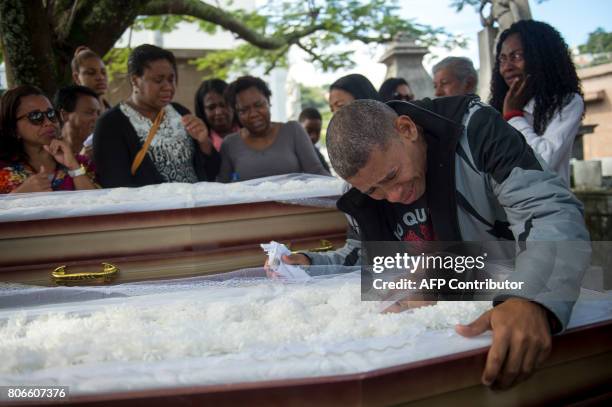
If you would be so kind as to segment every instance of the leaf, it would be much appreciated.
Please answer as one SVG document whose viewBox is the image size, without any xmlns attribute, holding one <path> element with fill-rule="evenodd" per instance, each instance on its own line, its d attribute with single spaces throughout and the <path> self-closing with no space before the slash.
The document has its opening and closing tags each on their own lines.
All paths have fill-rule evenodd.
<svg viewBox="0 0 612 407">
<path fill-rule="evenodd" d="M 380 0 L 332 0 L 328 1 L 310 2 L 286 2 L 270 1 L 255 12 L 236 11 L 231 13 L 254 30 L 276 38 L 288 38 L 315 25 L 321 25 L 321 29 L 288 43 L 283 52 L 289 49 L 290 45 L 298 45 L 309 52 L 309 60 L 320 69 L 327 72 L 354 66 L 351 51 L 346 50 L 346 45 L 354 41 L 377 44 L 391 41 L 398 32 L 406 32 L 418 39 L 418 43 L 425 46 L 440 45 L 447 47 L 466 47 L 466 38 L 459 36 L 454 36 L 442 29 L 415 23 L 400 16 L 400 8 L 397 1 Z M 286 65 L 286 55 L 279 55 L 279 51 L 263 51 L 247 43 L 233 50 L 212 52 L 194 62 L 199 69 L 209 72 L 219 71 L 226 75 L 231 71 L 236 73 L 247 72 L 254 66 L 263 66 L 267 72 L 273 67 Z"/>
<path fill-rule="evenodd" d="M 127 63 L 131 48 L 113 48 L 102 58 L 106 66 L 109 82 L 113 80 L 117 75 L 126 74 L 127 72 Z"/>
</svg>

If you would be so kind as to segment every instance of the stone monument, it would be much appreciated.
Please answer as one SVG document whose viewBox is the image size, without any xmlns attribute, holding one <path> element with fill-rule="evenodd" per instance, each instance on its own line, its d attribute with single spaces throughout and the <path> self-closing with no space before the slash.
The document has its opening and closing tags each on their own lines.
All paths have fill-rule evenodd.
<svg viewBox="0 0 612 407">
<path fill-rule="evenodd" d="M 423 66 L 422 61 L 423 57 L 429 52 L 427 48 L 416 44 L 414 37 L 406 33 L 398 33 L 379 61 L 387 66 L 387 70 L 385 78 L 396 77 L 404 78 L 409 84 L 416 98 L 433 97 L 434 92 L 432 79 Z"/>
</svg>

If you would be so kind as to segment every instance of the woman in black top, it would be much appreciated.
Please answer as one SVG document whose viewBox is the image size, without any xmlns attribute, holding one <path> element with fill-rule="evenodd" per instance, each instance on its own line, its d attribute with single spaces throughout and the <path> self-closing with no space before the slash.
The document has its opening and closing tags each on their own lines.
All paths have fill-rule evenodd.
<svg viewBox="0 0 612 407">
<path fill-rule="evenodd" d="M 239 128 L 235 114 L 233 109 L 224 97 L 225 91 L 229 85 L 224 81 L 216 78 L 208 80 L 202 82 L 196 93 L 194 103 L 194 109 L 196 116 L 203 120 L 209 130 L 209 135 L 216 150 L 219 151 L 224 138 L 228 135 L 237 132 Z"/>
<path fill-rule="evenodd" d="M 184 182 L 189 183 L 214 180 L 219 169 L 220 157 L 212 145 L 205 124 L 181 105 L 172 103 L 176 88 L 177 71 L 174 55 L 168 51 L 152 45 L 141 45 L 133 50 L 128 61 L 128 72 L 132 87 L 132 92 L 129 98 L 108 111 L 98 121 L 94 135 L 94 158 L 99 182 L 104 187 L 134 187 L 167 182 Z M 135 157 L 141 149 L 155 120 L 163 109 L 163 118 L 141 164 L 133 174 L 131 170 Z"/>
<path fill-rule="evenodd" d="M 364 76 L 360 74 L 350 74 L 340 78 L 330 85 L 329 91 L 329 104 L 331 112 L 334 113 L 342 107 L 355 100 L 364 99 L 371 99 L 381 101 L 381 99 L 378 93 L 370 81 Z"/>
</svg>

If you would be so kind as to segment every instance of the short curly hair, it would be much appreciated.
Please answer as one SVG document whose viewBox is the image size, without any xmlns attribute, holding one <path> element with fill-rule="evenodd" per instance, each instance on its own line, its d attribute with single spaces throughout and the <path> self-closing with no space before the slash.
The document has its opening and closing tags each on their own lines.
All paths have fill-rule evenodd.
<svg viewBox="0 0 612 407">
<path fill-rule="evenodd" d="M 234 82 L 230 83 L 225 92 L 225 97 L 228 101 L 232 108 L 236 109 L 236 98 L 239 93 L 243 91 L 252 87 L 256 88 L 259 91 L 265 96 L 268 102 L 269 102 L 272 94 L 268 86 L 265 81 L 260 78 L 248 75 L 237 78 Z"/>
<path fill-rule="evenodd" d="M 326 144 L 331 164 L 339 176 L 346 180 L 356 175 L 367 163 L 371 153 L 376 147 L 385 149 L 393 139 L 399 136 L 394 126 L 395 120 L 398 116 L 392 108 L 381 102 L 370 99 L 359 99 L 343 107 L 333 115 L 327 129 Z"/>
</svg>

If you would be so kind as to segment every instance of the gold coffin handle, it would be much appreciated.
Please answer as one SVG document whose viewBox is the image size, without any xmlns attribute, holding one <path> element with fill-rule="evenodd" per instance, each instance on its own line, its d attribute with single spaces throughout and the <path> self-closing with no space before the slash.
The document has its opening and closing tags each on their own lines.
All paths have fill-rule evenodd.
<svg viewBox="0 0 612 407">
<path fill-rule="evenodd" d="M 329 251 L 334 249 L 334 247 L 332 243 L 328 240 L 326 240 L 322 239 L 321 241 L 320 239 L 320 246 L 315 248 L 309 249 L 296 250 L 292 250 L 292 253 L 297 253 L 300 251 L 320 252 L 324 252 Z M 286 246 L 288 246 L 290 249 L 291 245 L 292 244 L 290 244 Z"/>
<path fill-rule="evenodd" d="M 105 282 L 109 282 L 118 274 L 119 270 L 115 265 L 108 263 L 102 263 L 102 270 L 97 272 L 68 273 L 66 270 L 66 265 L 59 266 L 52 271 L 51 275 L 54 281 L 59 284 L 64 283 L 76 283 L 83 282 L 81 283 L 89 282 L 100 279 Z"/>
</svg>

